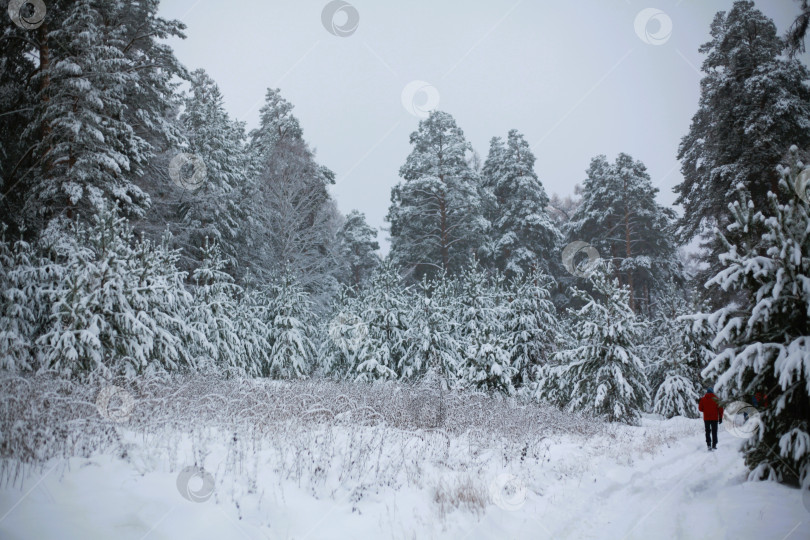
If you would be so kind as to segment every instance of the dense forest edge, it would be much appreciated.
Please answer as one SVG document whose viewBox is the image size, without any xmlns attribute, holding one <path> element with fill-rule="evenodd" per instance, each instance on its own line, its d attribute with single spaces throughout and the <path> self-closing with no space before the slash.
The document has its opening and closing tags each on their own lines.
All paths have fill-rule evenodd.
<svg viewBox="0 0 810 540">
<path fill-rule="evenodd" d="M 642 160 L 627 154 L 593 157 L 574 196 L 548 195 L 534 168 L 536 157 L 518 130 L 495 136 L 481 159 L 450 112 L 433 110 L 410 136 L 411 151 L 397 173 L 387 217 L 390 253 L 381 258 L 378 233 L 357 210 L 342 215 L 330 191 L 336 174 L 320 163 L 281 89 L 268 88 L 255 130 L 228 115 L 218 84 L 203 70 L 184 67 L 164 40 L 183 36 L 184 22 L 158 17 L 158 1 L 51 0 L 44 20 L 2 17 L 0 85 L 0 370 L 9 375 L 94 387 L 126 387 L 193 374 L 233 383 L 233 379 L 330 379 L 329 384 L 393 381 L 559 409 L 607 421 L 639 425 L 642 413 L 698 418 L 698 398 L 711 386 L 727 406 L 740 402 L 752 407 L 752 434 L 742 448 L 752 480 L 769 479 L 810 489 L 810 170 L 810 71 L 796 56 L 804 50 L 810 12 L 808 1 L 786 36 L 749 0 L 717 13 L 704 43 L 700 103 L 676 152 L 684 180 L 674 188 L 681 214 L 656 202 L 657 191 Z M 0 458 L 37 460 L 9 438 L 0 441 Z"/>
</svg>

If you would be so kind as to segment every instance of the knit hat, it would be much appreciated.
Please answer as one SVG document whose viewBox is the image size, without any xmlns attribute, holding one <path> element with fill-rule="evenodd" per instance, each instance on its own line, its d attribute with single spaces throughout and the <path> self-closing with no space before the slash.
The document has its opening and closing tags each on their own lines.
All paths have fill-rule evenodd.
<svg viewBox="0 0 810 540">
<path fill-rule="evenodd" d="M 712 387 L 707 387 L 707 393 L 714 393 Z"/>
</svg>

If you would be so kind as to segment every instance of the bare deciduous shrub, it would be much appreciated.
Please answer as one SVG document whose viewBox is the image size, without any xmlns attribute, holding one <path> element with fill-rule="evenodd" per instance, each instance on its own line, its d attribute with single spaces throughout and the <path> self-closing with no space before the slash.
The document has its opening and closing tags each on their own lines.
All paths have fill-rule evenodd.
<svg viewBox="0 0 810 540">
<path fill-rule="evenodd" d="M 126 421 L 116 422 L 99 413 L 95 402 L 103 386 L 76 383 L 50 375 L 16 375 L 0 373 L 0 483 L 14 483 L 28 467 L 41 468 L 48 460 L 108 454 L 117 455 L 144 472 L 157 464 L 173 471 L 191 464 L 202 465 L 216 450 L 227 455 L 211 472 L 218 482 L 245 480 L 243 485 L 254 492 L 262 490 L 256 483 L 261 471 L 272 471 L 275 477 L 306 485 L 318 496 L 332 496 L 346 485 L 386 486 L 395 488 L 402 483 L 423 486 L 425 471 L 436 469 L 475 475 L 493 463 L 521 466 L 544 461 L 548 436 L 565 433 L 588 436 L 604 433 L 605 426 L 599 422 L 549 407 L 475 393 L 435 392 L 430 388 L 390 382 L 367 384 L 326 380 L 288 381 L 207 377 L 201 375 L 112 381 L 133 397 L 134 406 Z M 178 462 L 182 448 L 190 448 L 194 463 Z"/>
</svg>

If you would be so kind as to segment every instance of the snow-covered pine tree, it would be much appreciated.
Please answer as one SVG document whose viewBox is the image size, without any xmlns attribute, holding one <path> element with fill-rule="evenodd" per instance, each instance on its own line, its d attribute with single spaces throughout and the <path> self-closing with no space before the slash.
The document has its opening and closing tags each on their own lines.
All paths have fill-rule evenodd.
<svg viewBox="0 0 810 540">
<path fill-rule="evenodd" d="M 345 220 L 337 236 L 340 247 L 340 264 L 344 267 L 341 277 L 341 283 L 358 289 L 379 265 L 381 261 L 378 254 L 379 244 L 376 239 L 378 231 L 368 225 L 364 214 L 356 210 L 352 210 L 349 214 L 345 216 Z"/>
<path fill-rule="evenodd" d="M 368 336 L 368 328 L 361 318 L 363 309 L 362 300 L 362 292 L 343 286 L 340 291 L 332 306 L 330 316 L 325 318 L 326 328 L 321 332 L 323 339 L 319 352 L 320 364 L 324 374 L 340 379 L 346 378 L 353 379 L 358 363 L 358 355 Z"/>
<path fill-rule="evenodd" d="M 37 366 L 33 353 L 36 328 L 40 320 L 40 313 L 42 306 L 40 295 L 41 279 L 39 270 L 43 267 L 33 247 L 27 242 L 20 240 L 12 244 L 6 240 L 4 232 L 0 237 L 0 369 L 12 371 L 31 371 Z"/>
<path fill-rule="evenodd" d="M 760 392 L 768 396 L 768 407 L 759 407 L 759 429 L 741 448 L 752 479 L 772 479 L 801 485 L 805 489 L 810 489 L 810 334 L 810 225 L 810 204 L 794 193 L 798 175 L 804 166 L 797 162 L 796 146 L 791 149 L 793 163 L 792 167 L 781 167 L 780 194 L 770 194 L 767 206 L 758 208 L 743 190 L 740 201 L 729 205 L 733 221 L 728 227 L 731 236 L 738 237 L 738 230 L 745 230 L 754 241 L 733 245 L 724 234 L 717 232 L 727 251 L 720 256 L 723 269 L 706 284 L 734 293 L 734 301 L 709 315 L 697 315 L 696 319 L 717 330 L 712 346 L 717 352 L 702 375 L 716 380 L 715 389 L 725 398 L 747 400 L 747 396 Z"/>
<path fill-rule="evenodd" d="M 530 273 L 535 266 L 548 273 L 559 258 L 555 255 L 563 237 L 546 210 L 549 200 L 543 187 L 534 170 L 535 157 L 522 134 L 513 129 L 509 131 L 505 146 L 500 138 L 492 138 L 489 154 L 482 170 L 482 185 L 488 193 L 485 217 L 491 222 L 488 259 L 494 267 L 512 277 Z"/>
<path fill-rule="evenodd" d="M 698 418 L 697 403 L 701 396 L 700 392 L 696 391 L 696 385 L 690 373 L 680 363 L 673 362 L 668 365 L 664 379 L 657 389 L 653 398 L 652 412 L 670 418 L 677 415 L 692 418 Z"/>
<path fill-rule="evenodd" d="M 122 33 L 120 42 L 130 70 L 138 72 L 137 84 L 124 88 L 127 107 L 123 112 L 124 119 L 153 147 L 149 151 L 158 151 L 162 148 L 178 148 L 182 145 L 183 135 L 174 120 L 178 102 L 177 90 L 180 85 L 178 78 L 188 80 L 189 76 L 185 67 L 175 56 L 173 46 L 168 42 L 172 38 L 185 38 L 186 25 L 178 20 L 168 20 L 159 16 L 161 0 L 108 0 L 97 3 L 106 7 L 105 25 Z"/>
<path fill-rule="evenodd" d="M 715 243 L 714 226 L 724 230 L 729 218 L 726 208 L 729 200 L 736 200 L 737 185 L 743 184 L 758 209 L 767 206 L 767 191 L 778 193 L 776 167 L 782 160 L 785 148 L 794 143 L 805 149 L 810 143 L 810 74 L 800 60 L 783 54 L 785 44 L 771 19 L 755 8 L 754 2 L 737 0 L 730 10 L 717 13 L 711 25 L 711 40 L 699 48 L 706 56 L 702 68 L 701 93 L 698 110 L 693 117 L 689 132 L 681 141 L 678 152 L 683 180 L 675 189 L 678 196 L 676 203 L 683 206 L 684 212 L 678 223 L 678 238 L 684 243 L 698 236 L 706 237 L 704 261 L 712 264 L 705 279 L 719 272 L 716 255 L 724 251 L 724 246 Z"/>
<path fill-rule="evenodd" d="M 401 284 L 398 269 L 390 259 L 386 259 L 373 275 L 362 299 L 362 307 L 361 318 L 367 329 L 367 337 L 358 351 L 354 379 L 358 381 L 369 381 L 379 379 L 394 379 L 399 377 L 408 348 L 408 316 L 407 291 Z"/>
<path fill-rule="evenodd" d="M 315 365 L 315 348 L 312 341 L 315 331 L 309 320 L 311 307 L 311 303 L 308 296 L 292 274 L 288 272 L 281 276 L 274 286 L 271 311 L 274 315 L 271 339 L 272 344 L 269 375 L 273 378 L 293 379 L 307 377 Z"/>
<path fill-rule="evenodd" d="M 27 135 L 36 141 L 33 152 L 39 163 L 36 186 L 32 188 L 26 204 L 29 217 L 46 211 L 53 215 L 70 208 L 81 208 L 84 215 L 91 214 L 104 204 L 104 198 L 117 199 L 128 213 L 141 213 L 147 204 L 147 196 L 132 183 L 129 173 L 144 161 L 147 145 L 121 116 L 124 109 L 124 86 L 135 84 L 136 72 L 128 71 L 119 30 L 106 28 L 103 23 L 103 7 L 91 0 L 78 0 L 69 10 L 61 25 L 51 29 L 52 52 L 56 55 L 35 77 L 48 80 L 38 101 L 34 118 Z M 35 136 L 41 130 L 40 138 Z"/>
<path fill-rule="evenodd" d="M 516 392 L 512 381 L 517 370 L 512 366 L 507 337 L 504 333 L 502 306 L 498 305 L 495 291 L 477 261 L 472 259 L 461 278 L 461 314 L 458 329 L 460 343 L 462 347 L 461 384 L 466 387 L 471 387 L 488 391 L 498 391 L 510 396 Z"/>
<path fill-rule="evenodd" d="M 507 348 L 511 354 L 511 364 L 515 371 L 514 385 L 519 388 L 529 388 L 537 376 L 539 368 L 547 363 L 554 351 L 560 329 L 556 314 L 556 310 L 550 299 L 550 291 L 554 286 L 553 278 L 535 269 L 534 271 L 512 280 L 508 292 L 508 303 L 505 307 L 505 324 L 504 331 L 507 341 Z"/>
<path fill-rule="evenodd" d="M 194 367 L 194 358 L 189 351 L 195 343 L 204 342 L 204 338 L 187 323 L 193 299 L 184 286 L 185 273 L 176 270 L 177 252 L 169 249 L 167 239 L 159 247 L 146 240 L 134 240 L 131 228 L 115 209 L 102 206 L 89 227 L 75 224 L 66 233 L 56 230 L 55 221 L 45 235 L 61 261 L 60 280 L 45 284 L 43 293 L 48 303 L 45 326 L 36 343 L 42 367 L 71 375 L 108 378 L 117 375 L 128 376 L 175 371 L 185 367 Z"/>
<path fill-rule="evenodd" d="M 657 204 L 655 197 L 658 190 L 653 187 L 645 165 L 622 152 L 611 165 L 602 154 L 593 159 L 587 172 L 588 176 L 583 185 L 582 201 L 566 229 L 568 242 L 583 240 L 594 246 L 603 259 L 611 260 L 616 277 L 630 290 L 629 305 L 634 311 L 648 314 L 658 291 L 674 279 L 682 279 L 682 273 L 671 231 L 671 225 L 675 217 L 674 211 Z"/>
<path fill-rule="evenodd" d="M 573 411 L 582 411 L 603 417 L 609 421 L 638 424 L 642 412 L 649 400 L 648 384 L 642 360 L 636 351 L 644 325 L 629 308 L 629 290 L 612 277 L 612 269 L 606 264 L 589 278 L 595 292 L 594 296 L 573 287 L 572 294 L 585 305 L 571 314 L 577 346 L 555 353 L 553 363 L 542 368 L 537 390 L 537 399 L 554 401 Z"/>
<path fill-rule="evenodd" d="M 184 74 L 169 47 L 157 41 L 172 36 L 181 36 L 182 24 L 176 21 L 167 21 L 157 16 L 157 0 L 147 0 L 143 2 L 78 0 L 48 10 L 48 26 L 26 36 L 29 43 L 36 44 L 40 67 L 31 79 L 31 93 L 36 96 L 33 115 L 24 136 L 31 148 L 30 159 L 25 160 L 28 180 L 23 214 L 30 219 L 43 216 L 46 220 L 65 212 L 88 219 L 108 201 L 115 201 L 125 215 L 142 215 L 150 199 L 134 182 L 153 153 L 147 138 L 160 137 L 166 140 L 176 140 L 174 128 L 163 119 L 173 94 L 172 77 Z"/>
<path fill-rule="evenodd" d="M 269 296 L 265 291 L 254 288 L 248 280 L 237 299 L 238 303 L 237 312 L 234 320 L 239 340 L 240 351 L 245 374 L 251 376 L 260 376 L 269 372 L 272 359 L 273 310 L 273 304 Z"/>
<path fill-rule="evenodd" d="M 251 155 L 251 163 L 260 168 L 266 160 L 270 157 L 279 143 L 287 139 L 303 140 L 303 133 L 299 121 L 292 113 L 294 106 L 281 96 L 280 89 L 267 88 L 264 105 L 260 109 L 259 127 L 250 132 L 250 142 L 249 151 Z M 261 171 L 255 169 L 252 174 L 255 175 Z"/>
<path fill-rule="evenodd" d="M 647 374 L 653 396 L 652 412 L 670 418 L 676 415 L 692 418 L 698 418 L 697 402 L 701 395 L 703 386 L 699 374 L 707 359 L 709 336 L 698 327 L 694 328 L 692 321 L 683 317 L 697 311 L 694 303 L 690 304 L 675 284 L 671 284 L 661 295 L 656 317 L 648 327 Z"/>
<path fill-rule="evenodd" d="M 451 292 L 452 285 L 445 277 L 430 281 L 424 275 L 419 288 L 410 298 L 411 313 L 407 340 L 409 348 L 400 371 L 404 379 L 413 379 L 420 378 L 433 371 L 443 389 L 455 388 L 461 363 L 460 347 L 456 337 L 456 330 L 454 322 L 455 306 Z"/>
<path fill-rule="evenodd" d="M 468 164 L 466 157 L 471 148 L 452 116 L 445 112 L 433 111 L 427 119 L 421 121 L 417 130 L 411 134 L 410 139 L 413 149 L 399 172 L 404 181 L 393 187 L 387 219 L 391 225 L 391 258 L 418 282 L 425 273 L 430 277 L 447 273 L 451 275 L 464 268 L 470 256 L 478 251 L 483 243 L 483 234 L 487 226 L 481 212 L 478 175 Z"/>
<path fill-rule="evenodd" d="M 801 11 L 790 27 L 785 38 L 788 52 L 792 56 L 805 52 L 805 37 L 810 27 L 810 0 L 801 0 Z"/>
<path fill-rule="evenodd" d="M 206 177 L 204 182 L 192 190 L 173 190 L 179 202 L 171 208 L 183 218 L 183 231 L 191 231 L 183 239 L 185 246 L 200 246 L 205 237 L 216 243 L 227 258 L 234 261 L 238 249 L 234 245 L 239 235 L 239 227 L 246 217 L 237 196 L 245 182 L 246 157 L 244 146 L 244 127 L 242 123 L 231 120 L 225 109 L 223 97 L 217 85 L 201 68 L 190 74 L 190 87 L 183 100 L 184 108 L 180 121 L 188 142 L 187 152 L 199 156 L 205 165 Z"/>
<path fill-rule="evenodd" d="M 193 273 L 195 301 L 191 322 L 195 328 L 207 338 L 195 352 L 200 356 L 199 364 L 201 369 L 226 374 L 242 375 L 250 371 L 251 366 L 243 353 L 242 340 L 239 331 L 239 299 L 243 293 L 242 289 L 225 270 L 225 261 L 217 244 L 210 241 L 206 238 L 202 248 L 203 260 L 201 264 Z"/>
</svg>

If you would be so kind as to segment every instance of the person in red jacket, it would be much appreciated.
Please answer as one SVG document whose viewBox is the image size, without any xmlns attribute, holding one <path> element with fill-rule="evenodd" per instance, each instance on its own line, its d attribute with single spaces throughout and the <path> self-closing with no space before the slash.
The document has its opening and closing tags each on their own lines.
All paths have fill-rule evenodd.
<svg viewBox="0 0 810 540">
<path fill-rule="evenodd" d="M 717 396 L 713 392 L 713 388 L 708 387 L 706 393 L 699 401 L 699 409 L 703 414 L 705 430 L 705 434 L 707 446 L 710 451 L 716 449 L 718 437 L 717 433 L 718 429 L 718 423 L 722 423 L 723 415 L 723 408 L 719 405 Z"/>
</svg>

